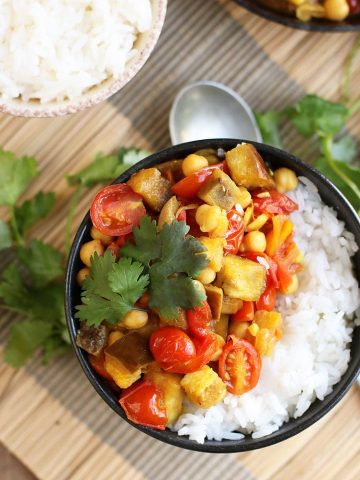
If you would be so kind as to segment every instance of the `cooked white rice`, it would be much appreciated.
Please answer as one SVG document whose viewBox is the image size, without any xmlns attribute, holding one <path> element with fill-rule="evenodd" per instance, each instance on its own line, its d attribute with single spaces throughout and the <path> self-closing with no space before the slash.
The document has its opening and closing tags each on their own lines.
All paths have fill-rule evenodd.
<svg viewBox="0 0 360 480">
<path fill-rule="evenodd" d="M 21 98 L 25 100 L 37 98 L 42 102 L 77 98 L 86 90 L 110 77 L 119 78 L 124 71 L 126 62 L 136 54 L 134 43 L 139 33 L 148 31 L 152 24 L 151 0 L 0 0 L 0 99 Z"/>
<path fill-rule="evenodd" d="M 297 293 L 291 296 L 279 296 L 278 308 L 284 317 L 283 337 L 278 343 L 272 356 L 263 358 L 263 368 L 259 382 L 255 389 L 239 397 L 228 394 L 221 403 L 207 410 L 200 409 L 188 403 L 185 410 L 174 426 L 179 435 L 189 435 L 190 439 L 203 443 L 205 438 L 217 440 L 243 438 L 243 433 L 251 433 L 253 438 L 263 437 L 275 431 L 290 418 L 301 416 L 316 398 L 323 400 L 331 391 L 347 368 L 350 356 L 349 345 L 354 317 L 359 318 L 360 295 L 357 281 L 353 273 L 350 258 L 357 249 L 353 235 L 344 229 L 344 223 L 337 219 L 335 211 L 323 204 L 314 185 L 305 178 L 301 178 L 301 184 L 291 196 L 299 205 L 299 211 L 292 214 L 291 219 L 295 226 L 295 238 L 304 255 L 304 271 L 299 274 L 300 287 Z"/>
</svg>

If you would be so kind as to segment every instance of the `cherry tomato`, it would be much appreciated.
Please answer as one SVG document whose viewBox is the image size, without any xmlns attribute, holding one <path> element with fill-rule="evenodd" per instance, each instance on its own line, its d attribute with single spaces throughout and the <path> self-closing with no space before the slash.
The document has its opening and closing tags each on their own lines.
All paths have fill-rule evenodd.
<svg viewBox="0 0 360 480">
<path fill-rule="evenodd" d="M 176 220 L 178 221 L 182 221 L 186 223 L 187 218 L 186 211 L 187 210 L 182 210 L 177 216 Z"/>
<path fill-rule="evenodd" d="M 349 6 L 350 12 L 351 14 L 355 14 L 360 12 L 360 1 L 358 0 L 347 0 L 347 2 Z"/>
<path fill-rule="evenodd" d="M 243 301 L 243 307 L 230 317 L 235 321 L 246 322 L 250 322 L 253 320 L 255 313 L 254 302 L 252 301 Z"/>
<path fill-rule="evenodd" d="M 200 170 L 184 178 L 172 186 L 172 190 L 175 195 L 188 199 L 189 198 L 195 198 L 204 184 L 208 178 L 212 175 L 213 171 L 218 169 L 223 170 L 224 166 L 223 163 L 218 163 L 220 164 L 213 165 Z"/>
<path fill-rule="evenodd" d="M 164 430 L 168 421 L 167 414 L 162 391 L 149 382 L 144 380 L 140 380 L 133 385 L 122 392 L 119 402 L 125 412 L 128 419 L 137 424 L 154 428 L 161 430 Z"/>
<path fill-rule="evenodd" d="M 88 357 L 89 362 L 91 366 L 99 375 L 108 380 L 112 381 L 113 379 L 110 374 L 109 374 L 105 368 L 104 363 L 104 356 L 105 355 L 101 354 L 97 356 L 89 354 Z"/>
<path fill-rule="evenodd" d="M 259 310 L 273 311 L 275 307 L 276 299 L 276 290 L 274 286 L 267 286 L 265 290 L 256 303 L 256 309 Z"/>
<path fill-rule="evenodd" d="M 244 223 L 242 217 L 237 210 L 234 208 L 228 212 L 227 217 L 229 222 L 229 226 L 228 230 L 225 235 L 225 240 L 228 242 L 224 248 L 224 252 L 230 254 L 237 254 L 239 250 L 244 234 Z"/>
<path fill-rule="evenodd" d="M 112 242 L 107 246 L 107 250 L 111 250 L 110 251 L 116 259 L 117 261 L 120 257 L 120 247 L 116 242 Z"/>
<path fill-rule="evenodd" d="M 180 373 L 185 374 L 198 370 L 208 363 L 216 351 L 217 347 L 217 339 L 215 334 L 211 332 L 205 337 L 192 339 L 183 331 L 175 327 L 162 327 L 154 332 L 150 338 L 150 349 L 155 359 L 163 370 L 173 373 Z"/>
<path fill-rule="evenodd" d="M 253 345 L 246 340 L 240 339 L 233 335 L 230 335 L 221 355 L 219 359 L 219 374 L 226 385 L 229 392 L 235 395 L 240 395 L 254 388 L 258 382 L 261 369 L 261 357 Z"/>
<path fill-rule="evenodd" d="M 276 262 L 272 258 L 266 254 L 262 252 L 251 252 L 247 252 L 241 253 L 241 256 L 258 263 L 260 263 L 258 257 L 262 258 L 266 261 L 269 268 L 267 268 L 267 275 L 266 288 L 270 286 L 274 286 L 275 288 L 279 288 L 278 273 L 278 266 Z"/>
<path fill-rule="evenodd" d="M 160 366 L 177 363 L 185 362 L 193 358 L 196 353 L 194 344 L 190 337 L 182 330 L 175 327 L 168 326 L 166 327 L 162 327 L 153 332 L 150 338 L 150 350 L 156 360 Z"/>
<path fill-rule="evenodd" d="M 208 303 L 205 300 L 201 305 L 191 310 L 186 310 L 186 316 L 189 330 L 190 334 L 196 337 L 203 337 L 209 334 L 212 317 L 211 309 Z"/>
<path fill-rule="evenodd" d="M 285 291 L 291 282 L 293 274 L 299 272 L 302 268 L 301 264 L 297 263 L 297 257 L 299 253 L 296 245 L 293 239 L 293 234 L 290 234 L 280 247 L 276 252 L 273 258 L 277 265 L 277 276 L 279 281 L 280 289 L 283 291 Z"/>
<path fill-rule="evenodd" d="M 142 197 L 136 193 L 126 184 L 109 185 L 98 192 L 93 201 L 90 210 L 91 219 L 95 228 L 105 235 L 116 236 L 121 236 L 131 232 L 134 226 L 138 226 L 140 219 L 147 213 L 142 201 Z"/>
<path fill-rule="evenodd" d="M 257 191 L 253 192 L 253 200 L 254 210 L 256 214 L 267 213 L 271 215 L 280 214 L 288 214 L 298 209 L 298 205 L 286 195 L 280 193 L 276 190 L 267 190 L 270 196 L 264 197 L 259 197 L 258 194 L 266 191 Z"/>
</svg>

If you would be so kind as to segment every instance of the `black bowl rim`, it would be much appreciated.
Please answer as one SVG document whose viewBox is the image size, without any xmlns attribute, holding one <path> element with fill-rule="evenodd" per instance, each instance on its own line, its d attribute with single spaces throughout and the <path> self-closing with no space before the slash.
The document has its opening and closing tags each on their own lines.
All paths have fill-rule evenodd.
<svg viewBox="0 0 360 480">
<path fill-rule="evenodd" d="M 282 13 L 267 7 L 257 2 L 250 0 L 235 0 L 238 4 L 247 10 L 270 21 L 280 24 L 287 27 L 308 31 L 316 32 L 339 33 L 343 32 L 360 31 L 360 16 L 352 17 L 359 21 L 358 23 L 354 23 L 350 20 L 346 20 L 341 22 L 333 22 L 320 19 L 313 19 L 308 22 L 303 22 L 285 12 L 282 15 Z"/>
<path fill-rule="evenodd" d="M 83 370 L 88 379 L 97 392 L 108 405 L 122 418 L 135 428 L 167 444 L 194 451 L 214 453 L 229 453 L 249 451 L 273 445 L 294 436 L 312 425 L 330 411 L 341 399 L 349 389 L 360 372 L 360 353 L 357 363 L 351 364 L 331 392 L 323 401 L 315 401 L 312 405 L 312 412 L 308 419 L 302 416 L 284 423 L 278 430 L 267 436 L 256 439 L 248 436 L 241 440 L 207 440 L 202 444 L 196 442 L 167 429 L 162 431 L 138 425 L 128 420 L 120 405 L 110 396 L 105 386 L 91 368 L 84 352 L 75 344 L 76 334 L 75 322 L 73 317 L 72 292 L 75 281 L 75 275 L 74 268 L 78 259 L 78 252 L 84 236 L 90 228 L 90 216 L 89 211 L 85 216 L 74 238 L 68 261 L 65 285 L 65 307 L 67 324 L 74 349 Z M 343 195 L 323 174 L 293 155 L 277 148 L 256 142 L 238 139 L 209 139 L 189 142 L 177 145 L 160 151 L 147 157 L 130 168 L 116 179 L 113 183 L 121 183 L 127 181 L 130 176 L 137 171 L 172 159 L 181 158 L 194 151 L 204 148 L 222 148 L 227 151 L 243 141 L 253 144 L 261 154 L 268 154 L 276 158 L 286 161 L 307 172 L 306 177 L 311 179 L 318 187 L 319 183 L 332 194 L 341 208 L 349 214 L 355 226 L 354 236 L 360 238 L 360 219 L 351 205 Z M 360 342 L 360 328 L 356 328 L 353 337 L 352 346 L 355 338 Z"/>
</svg>

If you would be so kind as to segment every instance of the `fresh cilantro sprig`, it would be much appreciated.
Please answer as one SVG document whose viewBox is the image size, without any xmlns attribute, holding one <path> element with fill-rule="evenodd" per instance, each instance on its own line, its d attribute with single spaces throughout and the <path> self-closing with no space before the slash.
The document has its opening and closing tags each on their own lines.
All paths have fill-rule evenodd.
<svg viewBox="0 0 360 480">
<path fill-rule="evenodd" d="M 313 165 L 332 181 L 342 192 L 360 215 L 360 168 L 354 162 L 356 154 L 356 145 L 351 136 L 341 134 L 348 119 L 360 109 L 360 98 L 354 101 L 350 100 L 350 82 L 351 70 L 356 54 L 360 49 L 360 37 L 355 43 L 351 51 L 346 65 L 342 84 L 344 103 L 336 103 L 328 101 L 316 95 L 306 95 L 294 105 L 278 112 L 270 111 L 262 113 L 256 112 L 255 116 L 264 141 L 278 148 L 282 148 L 280 126 L 283 121 L 289 120 L 300 134 L 305 138 L 314 138 L 318 151 L 318 158 Z"/>
<path fill-rule="evenodd" d="M 8 221 L 0 220 L 0 251 L 7 251 L 6 255 L 12 259 L 4 271 L 0 280 L 0 308 L 18 313 L 22 319 L 12 325 L 5 351 L 5 360 L 14 367 L 22 366 L 38 348 L 42 348 L 47 361 L 56 354 L 65 350 L 69 344 L 63 306 L 63 286 L 61 282 L 64 276 L 63 255 L 51 246 L 39 240 L 28 241 L 27 233 L 36 222 L 50 214 L 55 203 L 55 195 L 51 192 L 39 192 L 31 199 L 19 204 L 19 199 L 39 173 L 36 160 L 31 157 L 16 157 L 13 153 L 0 150 L 0 203 L 7 211 Z"/>
<path fill-rule="evenodd" d="M 149 281 L 149 275 L 144 273 L 144 266 L 140 263 L 129 258 L 121 258 L 118 263 L 113 255 L 108 249 L 104 255 L 100 257 L 95 253 L 91 260 L 90 276 L 85 280 L 81 297 L 83 303 L 75 308 L 78 310 L 74 317 L 84 321 L 89 325 L 99 326 L 103 320 L 113 324 L 122 320 L 129 311 L 134 308 L 135 303 L 145 291 Z"/>
<path fill-rule="evenodd" d="M 156 222 L 146 215 L 141 219 L 139 227 L 133 228 L 134 243 L 128 243 L 121 250 L 121 256 L 130 257 L 144 264 L 149 275 L 150 281 L 149 287 L 150 299 L 149 305 L 157 310 L 162 317 L 170 321 L 177 318 L 179 307 L 190 309 L 201 304 L 205 297 L 196 287 L 192 279 L 197 277 L 202 269 L 208 265 L 208 260 L 205 254 L 206 248 L 192 236 L 186 236 L 190 229 L 184 222 L 174 221 L 169 225 L 165 224 L 160 232 L 157 231 Z"/>
</svg>

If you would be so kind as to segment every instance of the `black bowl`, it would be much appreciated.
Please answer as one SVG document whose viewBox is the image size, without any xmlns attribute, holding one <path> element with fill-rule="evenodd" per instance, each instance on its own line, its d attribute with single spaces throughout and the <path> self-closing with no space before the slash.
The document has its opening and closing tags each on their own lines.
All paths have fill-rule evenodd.
<svg viewBox="0 0 360 480">
<path fill-rule="evenodd" d="M 333 408 L 350 387 L 360 370 L 360 327 L 355 328 L 351 349 L 351 359 L 347 370 L 332 392 L 322 401 L 315 401 L 307 411 L 299 418 L 290 420 L 277 431 L 263 438 L 255 439 L 248 437 L 241 440 L 205 441 L 204 445 L 198 443 L 169 430 L 161 431 L 137 425 L 129 421 L 118 403 L 118 394 L 111 389 L 106 380 L 96 374 L 90 366 L 85 352 L 75 344 L 76 331 L 78 327 L 78 322 L 74 317 L 74 306 L 80 303 L 80 289 L 76 282 L 76 275 L 81 266 L 79 255 L 79 250 L 82 244 L 90 239 L 91 220 L 88 212 L 74 239 L 68 263 L 66 278 L 66 312 L 68 327 L 76 354 L 87 377 L 98 393 L 109 406 L 121 417 L 136 428 L 149 435 L 169 444 L 188 449 L 206 452 L 225 453 L 246 451 L 272 445 L 295 435 L 313 424 Z M 254 142 L 249 142 L 255 146 L 268 164 L 274 168 L 282 167 L 288 167 L 292 169 L 299 175 L 305 176 L 316 185 L 324 202 L 337 210 L 339 218 L 345 222 L 348 230 L 354 233 L 357 242 L 360 246 L 360 220 L 353 208 L 339 191 L 327 178 L 313 168 L 292 155 L 281 150 Z M 166 149 L 148 157 L 132 167 L 120 176 L 114 183 L 122 183 L 127 181 L 133 173 L 141 169 L 150 167 L 172 159 L 181 158 L 202 148 L 222 148 L 226 150 L 232 149 L 243 140 L 224 139 L 189 142 Z M 358 279 L 360 279 L 360 254 L 359 250 L 354 258 L 354 265 Z"/>
<path fill-rule="evenodd" d="M 258 15 L 266 19 L 283 25 L 292 28 L 300 29 L 308 31 L 321 32 L 339 32 L 360 31 L 360 14 L 352 15 L 343 21 L 341 22 L 337 22 L 324 19 L 319 19 L 313 18 L 308 22 L 304 22 L 297 19 L 295 15 L 279 9 L 270 6 L 266 0 L 236 0 L 237 3 L 249 11 Z"/>
</svg>

